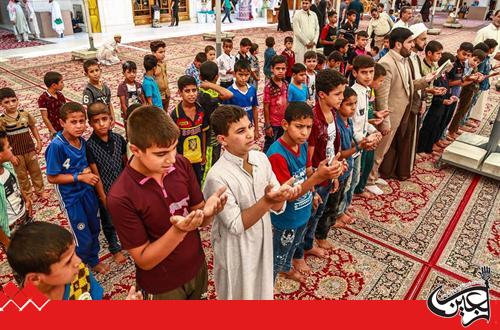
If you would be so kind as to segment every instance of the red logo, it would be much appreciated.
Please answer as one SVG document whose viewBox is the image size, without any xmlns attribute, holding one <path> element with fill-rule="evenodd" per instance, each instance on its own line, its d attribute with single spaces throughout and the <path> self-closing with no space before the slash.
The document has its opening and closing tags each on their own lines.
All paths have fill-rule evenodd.
<svg viewBox="0 0 500 330">
<path fill-rule="evenodd" d="M 40 292 L 39 292 L 37 288 L 31 284 L 29 284 L 20 289 L 13 282 L 9 282 L 0 289 L 0 312 L 12 310 L 23 311 L 27 306 L 32 305 L 40 312 L 50 300 Z"/>
</svg>

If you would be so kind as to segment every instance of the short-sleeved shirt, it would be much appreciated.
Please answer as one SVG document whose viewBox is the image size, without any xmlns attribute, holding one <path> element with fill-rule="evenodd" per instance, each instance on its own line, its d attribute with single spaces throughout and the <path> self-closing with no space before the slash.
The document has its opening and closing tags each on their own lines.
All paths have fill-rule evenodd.
<svg viewBox="0 0 500 330">
<path fill-rule="evenodd" d="M 284 118 L 284 114 L 288 103 L 288 85 L 286 81 L 282 81 L 281 87 L 276 84 L 272 78 L 266 84 L 264 90 L 264 96 L 263 100 L 264 104 L 269 104 L 270 125 L 275 126 L 281 126 L 281 123 Z"/>
<path fill-rule="evenodd" d="M 452 70 L 447 74 L 449 82 L 460 80 L 464 77 L 465 66 L 466 65 L 458 60 L 456 60 L 453 65 Z M 451 87 L 451 94 L 458 97 L 460 93 L 461 89 L 460 85 L 456 86 Z"/>
<path fill-rule="evenodd" d="M 14 155 L 21 155 L 29 153 L 35 150 L 35 146 L 30 133 L 30 127 L 34 127 L 36 123 L 34 118 L 26 111 L 20 109 L 14 117 L 4 113 L 0 115 L 0 128 L 5 130 Z"/>
<path fill-rule="evenodd" d="M 339 132 L 341 143 L 341 150 L 347 150 L 352 148 L 353 139 L 354 135 L 353 126 L 352 122 L 350 118 L 348 118 L 348 124 L 346 125 L 341 117 L 337 115 L 336 118 L 336 122 Z M 348 179 L 353 166 L 353 158 L 349 156 L 346 160 L 348 166 L 348 170 L 343 173 L 339 178 L 339 182 L 343 182 Z"/>
<path fill-rule="evenodd" d="M 162 99 L 158 85 L 154 78 L 150 76 L 146 75 L 145 74 L 143 81 L 142 86 L 145 97 L 147 98 L 151 97 L 152 99 L 152 104 L 162 109 L 163 109 L 163 106 Z"/>
<path fill-rule="evenodd" d="M 141 97 L 143 93 L 142 87 L 142 83 L 136 82 L 135 80 L 133 84 L 129 84 L 125 81 L 118 86 L 117 95 L 119 97 L 124 96 L 125 98 L 125 104 L 127 108 L 131 105 L 136 104 L 142 104 L 142 100 Z"/>
<path fill-rule="evenodd" d="M 59 121 L 60 115 L 60 110 L 62 106 L 66 103 L 66 99 L 62 93 L 58 91 L 56 93 L 56 97 L 52 96 L 47 90 L 40 95 L 38 99 L 38 107 L 42 110 L 46 109 L 47 111 L 48 118 L 53 127 L 57 131 L 61 131 L 62 127 Z"/>
<path fill-rule="evenodd" d="M 221 103 L 222 101 L 218 92 L 212 89 L 205 89 L 200 87 L 197 99 L 197 101 L 201 106 L 204 111 L 204 117 L 206 124 L 209 128 L 207 132 L 207 145 L 213 146 L 218 145 L 216 137 L 210 127 L 210 119 L 211 115 L 215 110 Z"/>
<path fill-rule="evenodd" d="M 92 103 L 99 102 L 109 105 L 111 102 L 111 92 L 108 86 L 103 83 L 102 89 L 99 88 L 89 83 L 88 83 L 84 90 L 83 95 L 83 99 L 82 103 L 87 106 Z"/>
<path fill-rule="evenodd" d="M 204 111 L 198 103 L 195 103 L 196 109 L 196 113 L 194 121 L 185 114 L 181 101 L 170 115 L 180 130 L 180 134 L 177 147 L 177 151 L 190 161 L 192 163 L 198 163 L 202 162 L 203 153 L 202 146 L 202 134 L 209 129 L 206 121 L 204 118 Z"/>
<path fill-rule="evenodd" d="M 266 77 L 270 78 L 272 74 L 271 67 L 271 61 L 273 57 L 277 55 L 275 50 L 271 47 L 269 47 L 265 50 L 264 55 L 264 73 Z"/>
<path fill-rule="evenodd" d="M 0 185 L 2 185 L 5 193 L 6 206 L 6 210 L 8 221 L 9 226 L 14 224 L 18 220 L 23 217 L 26 211 L 25 207 L 25 203 L 17 180 L 15 175 L 5 168 L 4 171 L 0 176 Z"/>
<path fill-rule="evenodd" d="M 272 144 L 267 152 L 268 157 L 275 175 L 280 184 L 284 183 L 292 177 L 295 177 L 294 185 L 299 185 L 303 183 L 307 180 L 307 175 L 306 170 L 310 165 L 308 154 L 308 143 L 300 144 L 297 153 L 280 138 Z M 284 212 L 281 215 L 271 214 L 271 219 L 273 226 L 282 229 L 296 229 L 306 224 L 311 215 L 312 205 L 312 194 L 310 191 L 293 201 L 289 201 Z"/>
<path fill-rule="evenodd" d="M 302 83 L 300 90 L 299 87 L 292 83 L 290 85 L 289 83 L 288 96 L 288 102 L 306 102 L 308 98 L 308 88 L 306 84 Z"/>
<path fill-rule="evenodd" d="M 253 85 L 247 84 L 247 91 L 245 92 L 239 89 L 235 82 L 230 86 L 227 89 L 233 93 L 233 97 L 223 103 L 239 106 L 244 110 L 245 110 L 248 116 L 249 120 L 253 123 L 253 107 L 257 107 L 258 105 L 257 91 Z"/>
<path fill-rule="evenodd" d="M 286 68 L 286 77 L 292 77 L 292 67 L 295 63 L 295 54 L 293 50 L 288 51 L 286 48 L 282 53 L 281 55 L 285 57 L 287 62 L 286 63 L 287 67 Z"/>
<path fill-rule="evenodd" d="M 89 164 L 96 164 L 106 193 L 107 193 L 124 168 L 123 160 L 123 156 L 126 155 L 127 150 L 126 149 L 127 143 L 122 136 L 109 130 L 107 143 L 94 133 L 90 137 L 87 141 L 86 147 L 87 149 L 87 159 Z"/>
<path fill-rule="evenodd" d="M 79 270 L 73 281 L 65 286 L 65 292 L 64 290 L 63 300 L 102 300 L 104 290 L 94 277 L 93 275 L 85 265 L 83 262 L 79 266 Z"/>
<path fill-rule="evenodd" d="M 198 68 L 196 67 L 194 63 L 192 63 L 186 68 L 185 73 L 186 75 L 191 76 L 195 78 L 196 84 L 198 87 L 201 83 L 200 76 L 200 72 Z"/>
<path fill-rule="evenodd" d="M 69 175 L 79 174 L 88 167 L 86 152 L 86 142 L 83 138 L 79 138 L 80 142 L 80 149 L 70 144 L 63 135 L 62 131 L 57 133 L 56 137 L 51 142 L 48 146 L 45 152 L 46 164 L 46 174 L 52 176 L 63 174 L 71 174 Z M 84 195 L 89 190 L 93 190 L 93 187 L 85 183 L 79 181 L 71 183 L 56 185 L 56 188 L 61 196 L 66 207 L 68 207 L 79 201 L 80 197 Z"/>
<path fill-rule="evenodd" d="M 163 188 L 154 179 L 147 177 L 127 165 L 112 187 L 107 197 L 107 205 L 117 233 L 123 248 L 129 250 L 157 240 L 165 234 L 171 227 L 170 216 L 175 215 L 185 216 L 190 212 L 190 208 L 200 204 L 204 200 L 194 172 L 189 162 L 182 155 L 176 155 L 176 162 L 171 169 L 163 178 Z M 157 294 L 167 292 L 180 286 L 194 278 L 205 261 L 205 258 L 198 229 L 186 234 L 184 240 L 164 259 L 155 267 L 150 270 L 145 270 L 136 266 L 136 277 L 140 288 L 151 294 Z"/>
<path fill-rule="evenodd" d="M 330 41 L 334 41 L 336 40 L 337 32 L 337 28 L 333 27 L 328 24 L 323 27 L 321 31 L 320 38 L 321 40 Z M 333 51 L 334 51 L 334 45 L 323 45 L 324 49 L 323 52 L 326 57 Z"/>
<path fill-rule="evenodd" d="M 315 81 L 316 77 L 316 73 L 311 74 L 307 72 L 306 73 L 306 78 L 307 76 L 306 82 L 308 90 L 308 100 L 315 102 L 316 88 Z"/>
</svg>

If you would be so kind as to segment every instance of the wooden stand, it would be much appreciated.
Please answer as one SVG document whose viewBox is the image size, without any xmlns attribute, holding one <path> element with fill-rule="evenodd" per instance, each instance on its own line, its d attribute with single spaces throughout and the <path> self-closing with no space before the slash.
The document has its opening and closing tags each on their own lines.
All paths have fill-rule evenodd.
<svg viewBox="0 0 500 330">
<path fill-rule="evenodd" d="M 96 57 L 97 51 L 82 50 L 79 50 L 71 52 L 72 58 L 72 60 L 83 60 L 96 59 Z"/>
</svg>

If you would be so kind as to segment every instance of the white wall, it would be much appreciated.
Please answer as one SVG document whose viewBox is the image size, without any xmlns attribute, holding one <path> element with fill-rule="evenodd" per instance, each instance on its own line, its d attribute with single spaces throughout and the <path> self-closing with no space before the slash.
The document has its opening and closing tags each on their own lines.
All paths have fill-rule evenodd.
<svg viewBox="0 0 500 330">
<path fill-rule="evenodd" d="M 133 15 L 132 10 L 132 4 L 130 0 L 98 0 L 99 13 L 101 25 L 102 32 L 125 32 L 126 30 L 134 27 Z"/>
</svg>

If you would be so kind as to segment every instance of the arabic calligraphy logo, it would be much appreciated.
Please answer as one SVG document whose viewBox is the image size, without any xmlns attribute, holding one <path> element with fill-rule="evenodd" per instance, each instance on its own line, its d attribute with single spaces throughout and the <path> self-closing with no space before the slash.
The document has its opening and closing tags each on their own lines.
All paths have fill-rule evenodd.
<svg viewBox="0 0 500 330">
<path fill-rule="evenodd" d="M 489 267 L 481 267 L 481 277 L 483 281 L 470 282 L 463 286 L 461 286 L 440 300 L 437 295 L 441 295 L 442 286 L 440 286 L 432 292 L 427 301 L 427 305 L 432 312 L 439 316 L 448 318 L 453 317 L 458 313 L 460 313 L 462 324 L 465 328 L 475 321 L 481 319 L 485 319 L 489 322 L 490 316 L 489 285 L 489 280 L 491 276 L 491 272 Z"/>
</svg>

